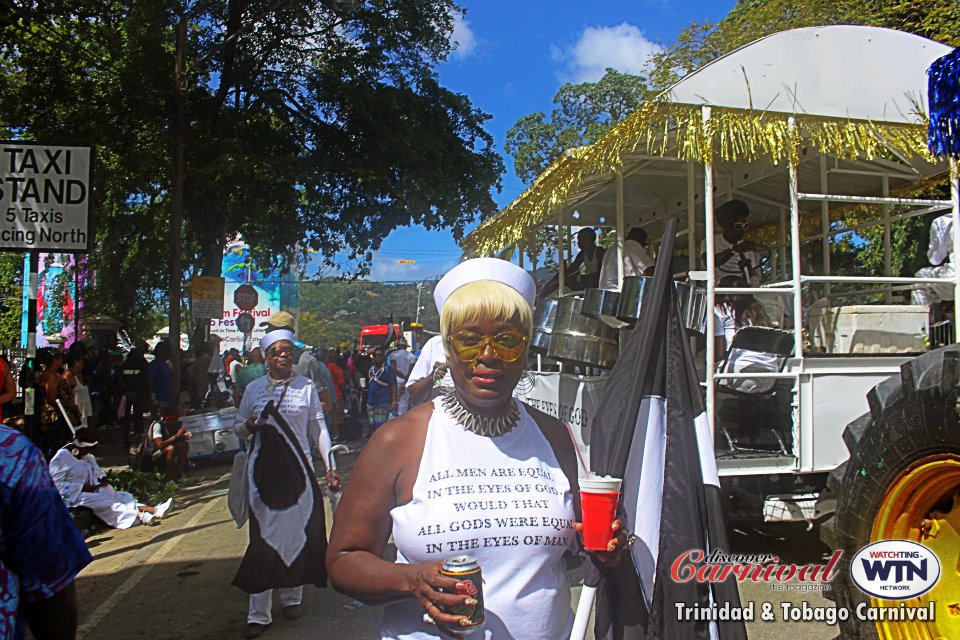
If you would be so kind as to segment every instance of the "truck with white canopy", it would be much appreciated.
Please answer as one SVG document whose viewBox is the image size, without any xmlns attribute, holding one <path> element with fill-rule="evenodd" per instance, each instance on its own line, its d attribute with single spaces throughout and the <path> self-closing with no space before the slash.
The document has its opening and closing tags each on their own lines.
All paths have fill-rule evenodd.
<svg viewBox="0 0 960 640">
<path fill-rule="evenodd" d="M 956 343 L 956 324 L 943 323 L 950 336 L 931 333 L 929 308 L 902 302 L 902 295 L 918 285 L 953 285 L 953 318 L 960 303 L 960 271 L 949 281 L 893 273 L 895 228 L 904 219 L 932 213 L 952 215 L 952 245 L 960 248 L 960 194 L 956 162 L 934 157 L 927 148 L 927 68 L 951 48 L 915 35 L 872 27 L 840 25 L 797 29 L 766 37 L 720 58 L 688 76 L 631 115 L 594 144 L 569 151 L 550 166 L 518 199 L 474 230 L 462 243 L 467 254 L 505 256 L 527 247 L 539 226 L 557 226 L 561 259 L 570 227 L 616 228 L 616 244 L 608 249 L 622 256 L 625 230 L 639 225 L 655 240 L 669 218 L 680 221 L 673 268 L 678 278 L 703 288 L 703 307 L 708 310 L 731 296 L 751 296 L 776 312 L 769 344 L 777 345 L 776 367 L 762 373 L 736 371 L 714 339 L 717 315 L 707 312 L 700 326 L 687 325 L 699 346 L 707 413 L 715 438 L 718 466 L 732 515 L 750 513 L 770 521 L 827 519 L 822 529 L 828 545 L 853 552 L 873 539 L 900 538 L 921 541 L 943 557 L 956 559 L 960 548 L 960 430 L 956 404 L 960 358 L 955 344 L 927 352 L 929 339 Z M 590 416 L 602 390 L 603 376 L 578 375 L 609 363 L 568 359 L 559 372 L 538 372 L 521 391 L 528 400 L 572 425 L 584 451 L 589 447 Z M 758 246 L 760 277 L 745 286 L 721 287 L 715 278 L 715 208 L 735 198 L 750 206 L 748 239 Z M 869 227 L 882 229 L 883 272 L 865 275 L 841 273 L 831 240 L 842 235 L 862 243 L 858 233 Z M 883 624 L 844 628 L 844 637 L 960 637 L 960 617 L 941 616 L 936 622 L 916 623 L 918 636 L 885 635 Z M 835 596 L 848 607 L 868 598 L 839 578 Z M 922 597 L 948 599 L 949 584 L 960 588 L 958 575 Z M 596 337 L 579 326 L 569 333 L 589 342 Z M 762 393 L 742 392 L 743 380 L 752 380 Z M 560 268 L 560 299 L 583 294 L 566 291 Z M 948 195 L 931 196 L 936 185 L 949 184 Z"/>
</svg>

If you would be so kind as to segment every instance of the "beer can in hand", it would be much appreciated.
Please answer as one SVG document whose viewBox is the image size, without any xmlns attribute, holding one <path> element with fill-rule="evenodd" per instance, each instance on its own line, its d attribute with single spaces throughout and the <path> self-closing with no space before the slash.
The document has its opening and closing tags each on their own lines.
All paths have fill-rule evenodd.
<svg viewBox="0 0 960 640">
<path fill-rule="evenodd" d="M 458 595 L 468 596 L 476 600 L 477 604 L 472 606 L 462 605 L 451 608 L 444 612 L 453 615 L 466 616 L 470 624 L 447 629 L 452 633 L 456 633 L 465 635 L 483 630 L 485 615 L 483 597 L 481 569 L 475 558 L 468 555 L 459 555 L 444 560 L 441 570 L 443 575 L 457 579 L 461 586 L 457 591 Z"/>
</svg>

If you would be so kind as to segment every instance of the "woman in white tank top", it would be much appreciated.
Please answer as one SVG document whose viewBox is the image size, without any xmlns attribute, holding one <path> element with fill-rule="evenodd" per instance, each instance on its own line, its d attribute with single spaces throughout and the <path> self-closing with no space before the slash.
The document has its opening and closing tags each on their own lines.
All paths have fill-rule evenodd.
<svg viewBox="0 0 960 640">
<path fill-rule="evenodd" d="M 511 396 L 522 374 L 532 322 L 533 281 L 521 268 L 501 260 L 482 258 L 461 263 L 438 283 L 435 298 L 441 313 L 441 330 L 455 390 L 380 427 L 363 451 L 339 505 L 327 553 L 328 576 L 337 589 L 367 603 L 386 604 L 379 634 L 385 640 L 439 640 L 447 637 L 434 624 L 456 631 L 468 618 L 447 613 L 452 607 L 476 604 L 469 594 L 457 594 L 457 579 L 441 574 L 442 560 L 464 554 L 475 557 L 483 571 L 484 630 L 468 637 L 489 640 L 556 640 L 569 637 L 573 618 L 563 553 L 579 548 L 573 526 L 579 512 L 575 451 L 564 424 L 526 407 Z M 398 550 L 396 564 L 381 559 L 391 534 Z M 609 561 L 614 552 L 600 559 Z"/>
</svg>

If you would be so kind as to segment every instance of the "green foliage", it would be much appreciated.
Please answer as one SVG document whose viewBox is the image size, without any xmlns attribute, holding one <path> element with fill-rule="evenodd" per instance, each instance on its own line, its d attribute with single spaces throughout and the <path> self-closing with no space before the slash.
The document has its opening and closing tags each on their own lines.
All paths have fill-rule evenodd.
<svg viewBox="0 0 960 640">
<path fill-rule="evenodd" d="M 298 311 L 299 337 L 303 342 L 315 346 L 332 346 L 339 342 L 348 342 L 352 345 L 359 338 L 362 327 L 368 325 L 387 324 L 392 312 L 395 323 L 404 318 L 415 321 L 418 295 L 417 283 L 389 284 L 366 281 L 347 281 L 336 279 L 323 279 L 318 281 L 301 284 L 299 295 L 300 307 Z M 433 299 L 434 281 L 424 281 L 420 293 L 420 321 L 428 330 L 439 331 L 439 318 Z"/>
<path fill-rule="evenodd" d="M 223 243 L 240 233 L 263 262 L 297 244 L 314 249 L 331 266 L 336 256 L 347 255 L 359 273 L 366 273 L 373 253 L 388 233 L 399 226 L 449 227 L 457 239 L 475 218 L 495 211 L 489 188 L 498 186 L 503 164 L 483 126 L 488 118 L 464 96 L 442 88 L 432 68 L 450 52 L 453 0 L 370 0 L 347 3 L 258 0 L 200 0 L 189 4 L 186 60 L 185 215 L 182 232 L 185 277 L 195 273 L 218 274 Z M 145 332 L 166 298 L 170 201 L 175 34 L 183 4 L 178 1 L 21 0 L 0 11 L 0 122 L 6 137 L 95 145 L 93 203 L 95 240 L 88 312 L 116 317 L 137 333 Z"/>
<path fill-rule="evenodd" d="M 19 346 L 20 342 L 21 328 L 23 274 L 23 255 L 5 252 L 0 252 L 0 346 Z"/>
<path fill-rule="evenodd" d="M 570 83 L 564 84 L 552 99 L 556 105 L 549 118 L 543 113 L 531 113 L 517 121 L 507 134 L 506 151 L 513 156 L 517 176 L 526 181 L 532 180 L 566 150 L 595 142 L 613 126 L 622 120 L 652 96 L 645 77 L 623 73 L 609 68 L 599 81 L 576 84 Z"/>
<path fill-rule="evenodd" d="M 107 472 L 106 481 L 118 491 L 126 491 L 132 494 L 141 504 L 154 505 L 159 504 L 174 496 L 178 487 L 175 482 L 165 480 L 162 473 L 148 473 L 126 468 L 118 470 L 111 470 Z"/>
</svg>

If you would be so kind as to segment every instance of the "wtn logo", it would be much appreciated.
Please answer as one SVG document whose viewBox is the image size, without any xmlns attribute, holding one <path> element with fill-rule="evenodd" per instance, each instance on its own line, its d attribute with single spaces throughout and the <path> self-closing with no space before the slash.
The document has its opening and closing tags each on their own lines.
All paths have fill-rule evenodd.
<svg viewBox="0 0 960 640">
<path fill-rule="evenodd" d="M 915 598 L 934 587 L 940 576 L 940 563 L 938 557 L 929 549 L 915 542 L 903 540 L 886 540 L 871 544 L 859 550 L 850 563 L 850 574 L 855 584 L 865 593 L 874 597 L 891 600 Z"/>
<path fill-rule="evenodd" d="M 894 582 L 899 583 L 916 579 L 927 580 L 928 572 L 926 558 L 918 563 L 906 560 L 889 561 L 885 560 L 869 561 L 865 559 L 860 559 L 868 581 L 873 581 L 877 580 L 888 581 L 892 570 L 895 574 Z"/>
</svg>

